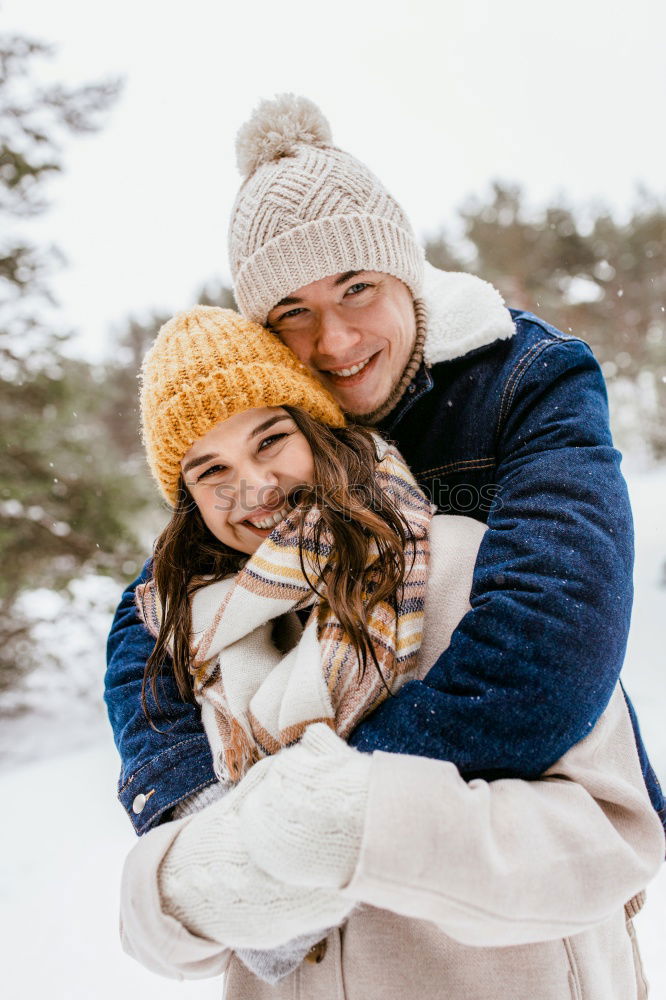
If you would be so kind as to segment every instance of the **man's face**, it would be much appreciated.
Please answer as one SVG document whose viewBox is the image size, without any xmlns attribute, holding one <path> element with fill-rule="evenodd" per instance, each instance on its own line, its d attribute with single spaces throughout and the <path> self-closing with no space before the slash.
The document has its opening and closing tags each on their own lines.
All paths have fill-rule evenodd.
<svg viewBox="0 0 666 1000">
<path fill-rule="evenodd" d="M 383 404 L 400 378 L 412 352 L 416 333 L 416 323 L 411 293 L 403 282 L 388 274 L 372 271 L 340 273 L 311 283 L 295 291 L 276 305 L 268 315 L 267 324 L 328 389 L 347 413 L 361 415 L 370 413 Z"/>
</svg>

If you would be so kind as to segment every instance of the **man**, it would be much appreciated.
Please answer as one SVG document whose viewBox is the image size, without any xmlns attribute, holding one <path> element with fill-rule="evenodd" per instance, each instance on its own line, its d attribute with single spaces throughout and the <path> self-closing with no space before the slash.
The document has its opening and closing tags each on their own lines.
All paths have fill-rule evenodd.
<svg viewBox="0 0 666 1000">
<path fill-rule="evenodd" d="M 418 481 L 441 511 L 466 514 L 488 524 L 475 569 L 471 606 L 447 649 L 423 681 L 411 681 L 357 728 L 349 742 L 360 750 L 420 754 L 435 744 L 440 759 L 453 761 L 465 778 L 537 777 L 591 730 L 608 703 L 624 658 L 632 598 L 632 525 L 627 493 L 610 437 L 604 381 L 588 346 L 527 313 L 507 310 L 493 287 L 470 275 L 442 273 L 426 265 L 402 209 L 365 166 L 334 146 L 325 120 L 309 101 L 288 97 L 264 103 L 239 135 L 239 162 L 245 178 L 231 216 L 230 259 L 238 304 L 247 317 L 269 326 L 328 387 L 351 418 L 377 426 L 397 443 Z M 182 704 L 167 673 L 162 681 L 173 715 L 161 732 L 150 729 L 140 706 L 141 679 L 153 643 L 134 611 L 134 583 L 121 600 L 109 638 L 106 700 L 122 762 L 119 796 L 140 834 L 190 802 L 202 804 L 215 780 L 208 745 L 195 706 Z M 664 800 L 632 719 L 653 807 L 664 816 Z"/>
</svg>

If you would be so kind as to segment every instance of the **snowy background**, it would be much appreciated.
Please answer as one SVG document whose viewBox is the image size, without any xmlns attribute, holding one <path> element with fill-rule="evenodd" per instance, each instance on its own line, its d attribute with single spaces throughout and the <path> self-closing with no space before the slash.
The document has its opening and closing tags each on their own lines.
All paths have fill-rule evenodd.
<svg viewBox="0 0 666 1000">
<path fill-rule="evenodd" d="M 33 713 L 6 725 L 3 734 L 4 765 L 0 775 L 0 800 L 4 803 L 3 856 L 5 864 L 0 903 L 0 936 L 3 943 L 3 994 L 13 1000 L 52 997 L 56 1000 L 117 1000 L 118 996 L 141 996 L 143 1000 L 173 997 L 221 998 L 222 986 L 217 980 L 183 984 L 160 979 L 142 969 L 120 950 L 117 925 L 119 879 L 123 858 L 135 839 L 129 821 L 114 796 L 118 762 L 101 702 L 104 640 L 110 618 L 99 606 L 119 596 L 103 584 L 89 613 L 89 634 L 71 634 L 63 624 L 50 626 L 58 643 L 71 644 L 73 671 L 57 676 L 31 677 L 31 685 L 22 692 L 27 701 L 38 688 L 51 690 L 42 713 Z M 666 619 L 666 527 L 663 516 L 666 493 L 666 469 L 629 475 L 637 532 L 636 599 L 624 680 L 637 707 L 652 762 L 662 777 L 666 777 L 666 727 L 662 716 L 666 702 L 666 672 L 664 668 L 664 623 Z M 664 934 L 666 927 L 666 869 L 649 890 L 647 906 L 636 922 L 653 1000 L 666 1000 L 666 962 L 664 958 Z M 56 610 L 57 599 L 44 595 L 44 613 Z M 72 602 L 86 600 L 78 590 Z M 45 642 L 49 626 L 43 623 Z"/>
<path fill-rule="evenodd" d="M 456 249 L 463 230 L 459 209 L 474 200 L 481 230 L 460 245 L 479 252 L 469 268 L 501 286 L 511 304 L 533 309 L 555 324 L 594 340 L 610 390 L 616 439 L 624 450 L 637 528 L 636 600 L 625 674 L 654 767 L 666 779 L 664 628 L 666 621 L 666 367 L 664 191 L 666 63 L 663 56 L 666 10 L 663 0 L 564 0 L 547 8 L 527 0 L 413 1 L 409 6 L 389 0 L 339 0 L 332 9 L 303 0 L 230 5 L 208 0 L 189 0 L 186 7 L 157 0 L 116 0 L 112 6 L 72 0 L 0 0 L 5 30 L 53 43 L 52 59 L 37 62 L 35 83 L 74 86 L 120 76 L 125 84 L 99 132 L 47 146 L 59 170 L 35 184 L 45 210 L 11 213 L 12 169 L 0 169 L 0 261 L 14 238 L 45 251 L 52 243 L 64 253 L 47 265 L 48 306 L 17 267 L 14 281 L 38 331 L 69 332 L 60 357 L 46 353 L 50 382 L 29 409 L 26 391 L 10 393 L 12 374 L 0 365 L 1 448 L 43 467 L 33 486 L 5 460 L 0 471 L 0 611 L 3 582 L 19 578 L 20 596 L 10 615 L 33 621 L 29 644 L 41 665 L 31 672 L 0 636 L 12 682 L 0 687 L 0 799 L 4 805 L 0 889 L 1 990 L 11 1000 L 221 997 L 221 982 L 175 983 L 152 976 L 122 953 L 117 936 L 118 888 L 123 858 L 136 838 L 115 794 L 118 763 L 102 701 L 105 637 L 121 587 L 89 566 L 127 578 L 156 533 L 136 421 L 136 366 L 159 318 L 192 304 L 206 285 L 229 284 L 225 242 L 228 215 L 239 184 L 233 153 L 235 132 L 260 98 L 288 90 L 308 95 L 325 110 L 337 142 L 369 164 L 401 201 L 424 242 L 446 227 Z M 653 885 L 637 924 L 653 1000 L 666 1000 L 666 869 Z M 44 528 L 79 553 L 70 583 L 57 592 L 44 586 Z M 3 320 L 1 307 L 16 308 L 0 284 L 0 345 L 23 348 L 20 388 L 38 386 L 35 347 Z M 497 179 L 523 188 L 520 212 L 490 203 Z M 137 546 L 118 535 L 125 520 L 137 529 Z M 535 255 L 552 247 L 541 260 L 541 283 L 534 284 Z M 144 514 L 124 502 L 146 492 Z M 9 106 L 0 73 L 0 121 Z M 570 247 L 592 255 L 583 266 Z M 655 196 L 637 199 L 641 185 Z"/>
<path fill-rule="evenodd" d="M 309 0 L 254 0 L 251 4 L 190 0 L 184 5 L 155 0 L 114 0 L 113 4 L 68 0 L 0 0 L 6 26 L 55 43 L 50 72 L 70 83 L 122 75 L 125 90 L 102 133 L 68 148 L 66 174 L 51 181 L 52 209 L 46 216 L 28 220 L 31 234 L 56 240 L 70 263 L 53 280 L 62 313 L 72 324 L 80 351 L 99 359 L 109 342 L 109 328 L 120 325 L 127 311 L 141 315 L 152 306 L 169 314 L 184 307 L 205 281 L 229 278 L 225 244 L 229 213 L 240 181 L 233 151 L 234 135 L 258 100 L 286 90 L 311 97 L 328 116 L 336 143 L 368 164 L 403 205 L 418 234 L 430 234 L 452 218 L 456 206 L 497 177 L 526 184 L 531 200 L 540 206 L 559 194 L 572 204 L 605 203 L 624 215 L 633 201 L 638 181 L 657 192 L 663 191 L 666 132 L 660 125 L 666 93 L 666 5 L 660 0 L 561 0 L 554 5 L 525 0 L 410 0 L 338 0 L 328 9 Z"/>
</svg>

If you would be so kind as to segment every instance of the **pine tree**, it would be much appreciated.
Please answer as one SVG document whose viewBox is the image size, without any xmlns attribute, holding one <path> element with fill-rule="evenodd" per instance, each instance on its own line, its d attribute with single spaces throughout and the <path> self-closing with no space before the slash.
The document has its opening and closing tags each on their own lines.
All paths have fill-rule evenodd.
<svg viewBox="0 0 666 1000">
<path fill-rule="evenodd" d="M 99 410 L 100 386 L 90 365 L 67 357 L 62 350 L 67 337 L 52 318 L 56 310 L 48 286 L 49 273 L 59 260 L 57 251 L 33 245 L 20 237 L 20 220 L 46 211 L 46 180 L 63 169 L 62 145 L 69 136 L 96 131 L 120 91 L 117 80 L 70 88 L 36 82 L 34 64 L 51 52 L 43 43 L 12 35 L 0 38 L 0 314 L 0 442 L 3 458 L 0 479 L 0 558 L 3 570 L 0 580 L 0 687 L 10 683 L 30 664 L 30 622 L 20 610 L 20 596 L 35 586 L 63 589 L 72 578 L 86 572 L 121 573 L 124 564 L 136 561 L 138 547 L 130 526 L 132 512 L 146 500 L 133 496 L 131 479 L 119 472 Z"/>
<path fill-rule="evenodd" d="M 635 447 L 638 434 L 655 457 L 666 456 L 666 203 L 643 189 L 638 191 L 635 204 L 626 221 L 619 221 L 608 211 L 596 206 L 577 211 L 558 202 L 536 212 L 528 210 L 521 187 L 495 183 L 488 199 L 472 198 L 460 209 L 461 237 L 455 242 L 443 231 L 427 243 L 427 255 L 432 264 L 449 269 L 470 270 L 499 287 L 509 306 L 534 312 L 565 332 L 570 332 L 588 341 L 603 367 L 611 396 L 612 414 L 620 441 Z"/>
</svg>

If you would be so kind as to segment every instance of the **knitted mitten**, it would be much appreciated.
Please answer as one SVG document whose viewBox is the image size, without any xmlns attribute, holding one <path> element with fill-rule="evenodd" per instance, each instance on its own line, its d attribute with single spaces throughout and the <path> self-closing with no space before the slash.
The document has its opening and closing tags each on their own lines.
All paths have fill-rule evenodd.
<svg viewBox="0 0 666 1000">
<path fill-rule="evenodd" d="M 344 888 L 351 879 L 359 857 L 370 777 L 371 757 L 352 749 L 324 723 L 310 725 L 300 742 L 272 757 L 265 778 L 243 802 L 239 811 L 243 839 L 254 862 L 275 878 L 296 885 L 338 889 Z"/>
<path fill-rule="evenodd" d="M 272 948 L 286 943 L 297 936 L 339 925 L 352 910 L 353 904 L 331 891 L 282 884 L 257 866 L 251 859 L 243 842 L 238 810 L 260 786 L 272 757 L 253 767 L 244 780 L 224 798 L 202 810 L 187 822 L 166 854 L 159 871 L 158 879 L 163 908 L 194 934 L 217 941 L 230 948 Z"/>
<path fill-rule="evenodd" d="M 319 931 L 303 935 L 275 948 L 265 949 L 236 948 L 235 954 L 248 970 L 263 981 L 271 985 L 277 984 L 281 979 L 294 972 L 314 945 L 326 935 Z M 231 791 L 233 787 L 230 783 L 216 782 L 180 801 L 172 811 L 172 819 L 178 819 L 194 815 L 204 808 L 219 800 Z"/>
</svg>

